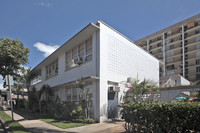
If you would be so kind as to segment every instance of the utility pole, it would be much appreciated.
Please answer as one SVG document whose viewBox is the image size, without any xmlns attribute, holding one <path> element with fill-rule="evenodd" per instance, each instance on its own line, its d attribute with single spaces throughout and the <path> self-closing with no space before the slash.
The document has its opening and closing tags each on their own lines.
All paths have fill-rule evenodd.
<svg viewBox="0 0 200 133">
<path fill-rule="evenodd" d="M 10 96 L 11 105 L 11 109 L 12 121 L 14 121 L 13 112 L 13 107 L 12 96 L 11 85 L 13 85 L 13 80 L 12 76 L 8 75 L 7 76 L 7 82 L 8 80 L 7 84 L 9 88 Z"/>
</svg>

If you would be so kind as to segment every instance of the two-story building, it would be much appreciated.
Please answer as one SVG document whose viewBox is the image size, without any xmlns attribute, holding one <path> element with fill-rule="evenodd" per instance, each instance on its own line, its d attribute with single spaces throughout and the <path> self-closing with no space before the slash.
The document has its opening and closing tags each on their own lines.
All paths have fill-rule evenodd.
<svg viewBox="0 0 200 133">
<path fill-rule="evenodd" d="M 123 102 L 123 95 L 127 89 L 124 83 L 128 77 L 137 77 L 141 80 L 145 79 L 150 79 L 159 84 L 159 61 L 141 48 L 137 46 L 129 39 L 114 29 L 103 22 L 99 20 L 96 24 L 91 23 L 89 24 L 64 44 L 35 67 L 32 71 L 38 73 L 37 77 L 34 81 L 34 85 L 38 91 L 43 85 L 47 84 L 53 88 L 62 101 L 74 102 L 78 101 L 79 95 L 80 90 L 74 86 L 76 80 L 83 78 L 87 82 L 87 86 L 84 88 L 88 88 L 92 97 L 91 108 L 90 106 L 91 117 L 97 121 L 102 121 L 108 118 L 109 112 L 111 109 L 116 108 L 117 110 L 117 105 L 121 102 Z"/>
</svg>

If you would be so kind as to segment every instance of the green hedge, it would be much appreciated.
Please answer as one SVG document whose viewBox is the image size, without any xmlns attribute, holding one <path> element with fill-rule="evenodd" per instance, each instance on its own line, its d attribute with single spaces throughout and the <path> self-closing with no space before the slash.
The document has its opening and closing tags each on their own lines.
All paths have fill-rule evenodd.
<svg viewBox="0 0 200 133">
<path fill-rule="evenodd" d="M 121 112 L 122 113 L 122 117 L 125 121 L 126 123 L 124 126 L 127 131 L 132 132 L 139 132 L 152 133 L 150 132 L 159 133 L 176 133 L 181 132 L 181 133 L 194 131 L 192 132 L 195 132 L 200 131 L 200 103 L 195 103 L 184 102 L 182 103 L 134 103 L 124 104 L 124 105 Z"/>
</svg>

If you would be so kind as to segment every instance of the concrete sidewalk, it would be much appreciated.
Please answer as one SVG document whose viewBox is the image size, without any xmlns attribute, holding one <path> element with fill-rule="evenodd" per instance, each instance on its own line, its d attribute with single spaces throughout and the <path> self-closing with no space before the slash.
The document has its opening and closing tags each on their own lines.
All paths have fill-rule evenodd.
<svg viewBox="0 0 200 133">
<path fill-rule="evenodd" d="M 110 121 L 102 123 L 93 124 L 85 126 L 78 127 L 66 129 L 62 129 L 49 124 L 40 120 L 30 120 L 26 119 L 23 117 L 15 113 L 14 114 L 14 119 L 17 121 L 31 132 L 34 133 L 102 133 L 100 132 L 107 133 L 118 133 L 125 132 L 125 130 L 122 125 L 125 122 L 112 122 Z M 10 116 L 11 116 L 11 111 L 4 111 Z"/>
</svg>

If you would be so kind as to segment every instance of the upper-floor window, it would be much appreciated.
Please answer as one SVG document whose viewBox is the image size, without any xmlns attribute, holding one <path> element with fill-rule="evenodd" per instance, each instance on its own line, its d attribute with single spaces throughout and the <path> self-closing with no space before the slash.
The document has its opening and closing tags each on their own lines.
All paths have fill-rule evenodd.
<svg viewBox="0 0 200 133">
<path fill-rule="evenodd" d="M 172 50 L 170 49 L 174 49 L 174 45 L 170 45 L 169 49 Z"/>
<path fill-rule="evenodd" d="M 200 41 L 200 37 L 196 37 L 196 42 Z"/>
<path fill-rule="evenodd" d="M 165 60 L 167 61 L 165 62 L 170 63 L 174 61 L 173 57 Z"/>
<path fill-rule="evenodd" d="M 31 85 L 34 85 L 41 82 L 42 80 L 41 73 L 41 69 L 40 71 L 36 73 L 35 77 L 31 80 Z"/>
<path fill-rule="evenodd" d="M 200 49 L 200 44 L 197 44 L 196 47 L 196 49 Z"/>
<path fill-rule="evenodd" d="M 200 72 L 200 67 L 196 67 L 196 72 Z"/>
<path fill-rule="evenodd" d="M 157 53 L 161 53 L 162 51 L 162 49 L 158 49 L 157 52 Z"/>
<path fill-rule="evenodd" d="M 70 50 L 66 52 L 66 70 L 76 66 L 80 63 L 84 63 L 83 62 L 92 60 L 92 37 L 87 40 L 78 45 L 77 45 L 73 48 Z"/>
<path fill-rule="evenodd" d="M 47 66 L 46 67 L 46 79 L 48 79 L 58 75 L 58 60 L 56 60 L 56 61 Z"/>
<path fill-rule="evenodd" d="M 166 66 L 167 71 L 168 70 L 170 70 L 174 69 L 174 64 L 172 65 Z"/>
<path fill-rule="evenodd" d="M 158 47 L 162 46 L 162 43 L 158 43 L 157 46 Z"/>
<path fill-rule="evenodd" d="M 196 59 L 196 63 L 197 65 L 200 64 L 200 59 Z"/>
<path fill-rule="evenodd" d="M 199 57 L 200 57 L 200 52 L 196 52 L 196 58 Z"/>
<path fill-rule="evenodd" d="M 92 38 L 91 38 L 87 40 L 86 43 L 86 51 L 85 60 L 87 61 L 92 60 Z"/>
<path fill-rule="evenodd" d="M 173 52 L 166 53 L 166 57 L 174 56 L 174 52 L 172 51 Z"/>
</svg>

